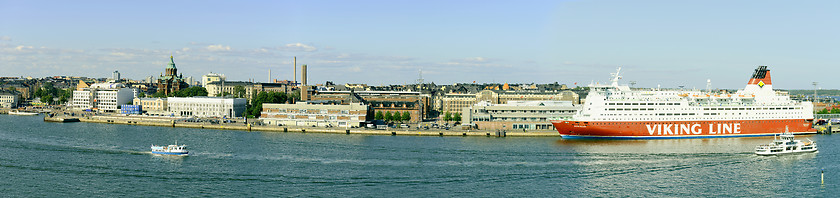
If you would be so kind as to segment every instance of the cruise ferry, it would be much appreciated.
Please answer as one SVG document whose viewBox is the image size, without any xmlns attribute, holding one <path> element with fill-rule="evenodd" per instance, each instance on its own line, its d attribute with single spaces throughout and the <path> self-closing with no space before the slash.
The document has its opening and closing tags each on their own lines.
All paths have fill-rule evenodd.
<svg viewBox="0 0 840 198">
<path fill-rule="evenodd" d="M 733 137 L 768 136 L 785 132 L 788 127 L 793 134 L 806 134 L 817 133 L 812 127 L 813 115 L 813 106 L 811 102 L 792 101 L 787 93 L 773 90 L 770 72 L 766 66 L 758 66 L 744 89 L 733 93 L 713 93 L 709 91 L 668 90 L 652 89 L 632 89 L 628 86 L 618 84 L 621 68 L 611 75 L 611 83 L 602 85 L 594 84 L 589 85 L 590 90 L 581 110 L 569 119 L 556 119 L 550 120 L 563 138 L 630 139 L 714 138 Z"/>
</svg>

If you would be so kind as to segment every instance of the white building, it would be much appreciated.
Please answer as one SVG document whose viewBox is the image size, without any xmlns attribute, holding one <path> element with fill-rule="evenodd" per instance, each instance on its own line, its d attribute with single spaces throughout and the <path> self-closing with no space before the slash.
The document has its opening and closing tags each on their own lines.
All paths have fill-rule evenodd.
<svg viewBox="0 0 840 198">
<path fill-rule="evenodd" d="M 119 105 L 131 104 L 136 91 L 135 89 L 127 88 L 122 83 L 97 83 L 86 88 L 82 88 L 73 92 L 72 100 L 68 105 L 74 109 L 98 109 L 99 111 L 110 112 L 119 112 Z"/>
<path fill-rule="evenodd" d="M 167 100 L 167 104 L 168 112 L 173 115 L 178 116 L 212 117 L 242 117 L 246 109 L 246 99 L 242 98 L 203 97 L 169 97 Z"/>
<path fill-rule="evenodd" d="M 207 88 L 208 83 L 215 82 L 225 81 L 225 76 L 222 74 L 208 73 L 210 74 L 204 75 L 203 75 L 201 79 L 202 84 L 202 88 L 203 87 Z"/>
<path fill-rule="evenodd" d="M 566 117 L 570 117 L 580 110 L 580 106 L 574 106 L 572 101 L 509 101 L 505 104 L 495 104 L 485 101 L 481 101 L 472 106 L 463 108 L 461 116 L 463 125 L 469 125 L 476 129 L 489 130 L 502 129 L 506 130 L 510 129 L 515 130 L 555 130 L 553 126 L 549 120 L 553 118 Z"/>
<path fill-rule="evenodd" d="M 10 108 L 17 107 L 18 101 L 18 96 L 16 93 L 8 91 L 4 91 L 0 90 L 0 108 Z"/>
</svg>

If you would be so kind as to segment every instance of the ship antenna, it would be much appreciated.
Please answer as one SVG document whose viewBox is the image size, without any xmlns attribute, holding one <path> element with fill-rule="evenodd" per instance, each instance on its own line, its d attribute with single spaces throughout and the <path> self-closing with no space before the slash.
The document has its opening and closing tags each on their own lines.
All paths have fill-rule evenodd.
<svg viewBox="0 0 840 198">
<path fill-rule="evenodd" d="M 611 73 L 612 78 L 611 81 L 611 85 L 615 87 L 619 86 L 618 85 L 618 80 L 622 77 L 618 74 L 620 74 L 621 67 L 618 67 L 616 72 L 615 73 Z"/>
</svg>

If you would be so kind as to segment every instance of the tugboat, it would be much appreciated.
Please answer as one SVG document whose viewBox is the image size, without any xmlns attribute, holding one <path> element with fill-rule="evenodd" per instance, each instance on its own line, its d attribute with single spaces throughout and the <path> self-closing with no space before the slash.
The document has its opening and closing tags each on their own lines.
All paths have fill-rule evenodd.
<svg viewBox="0 0 840 198">
<path fill-rule="evenodd" d="M 178 145 L 176 140 L 175 145 L 162 146 L 152 145 L 151 148 L 153 154 L 167 155 L 186 156 L 188 155 L 188 151 L 186 149 L 186 145 Z"/>
<path fill-rule="evenodd" d="M 795 140 L 793 134 L 789 132 L 784 132 L 778 136 L 774 136 L 774 141 L 769 144 L 756 146 L 755 151 L 756 155 L 779 155 L 786 154 L 803 153 L 818 152 L 817 145 L 813 140 L 807 139 L 809 141 Z"/>
</svg>

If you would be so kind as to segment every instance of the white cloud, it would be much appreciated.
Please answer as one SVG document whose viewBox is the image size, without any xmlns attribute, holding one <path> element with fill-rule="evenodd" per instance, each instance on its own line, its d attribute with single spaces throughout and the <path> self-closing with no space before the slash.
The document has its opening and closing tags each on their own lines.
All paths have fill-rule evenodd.
<svg viewBox="0 0 840 198">
<path fill-rule="evenodd" d="M 231 47 L 229 46 L 225 46 L 220 44 L 218 45 L 208 45 L 205 49 L 209 50 L 210 51 L 231 51 Z"/>
<path fill-rule="evenodd" d="M 279 50 L 294 51 L 301 51 L 310 52 L 315 51 L 318 49 L 316 47 L 300 43 L 290 43 L 278 48 Z"/>
<path fill-rule="evenodd" d="M 0 41 L 11 41 L 11 37 L 7 36 L 0 36 Z"/>
</svg>

